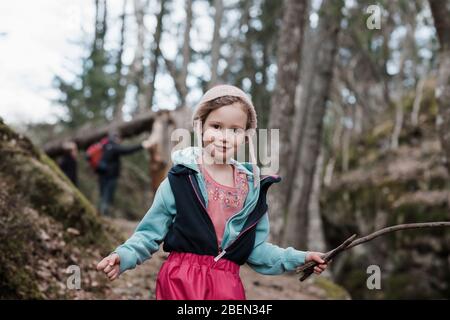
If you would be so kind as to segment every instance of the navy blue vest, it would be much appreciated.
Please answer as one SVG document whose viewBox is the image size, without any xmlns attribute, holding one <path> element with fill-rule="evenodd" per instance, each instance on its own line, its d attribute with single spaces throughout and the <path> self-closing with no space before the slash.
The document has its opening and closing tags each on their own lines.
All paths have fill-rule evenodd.
<svg viewBox="0 0 450 320">
<path fill-rule="evenodd" d="M 176 165 L 171 168 L 168 174 L 170 185 L 174 195 L 176 206 L 176 217 L 165 238 L 163 247 L 164 251 L 188 252 L 203 255 L 218 256 L 221 252 L 223 258 L 230 260 L 240 265 L 244 264 L 253 250 L 257 224 L 267 211 L 268 207 L 266 201 L 266 196 L 268 189 L 273 183 L 281 181 L 281 177 L 277 176 L 261 176 L 260 192 L 255 209 L 248 216 L 242 229 L 236 239 L 229 244 L 226 248 L 219 248 L 216 234 L 212 221 L 207 212 L 203 198 L 195 175 L 195 171 L 182 165 Z"/>
</svg>

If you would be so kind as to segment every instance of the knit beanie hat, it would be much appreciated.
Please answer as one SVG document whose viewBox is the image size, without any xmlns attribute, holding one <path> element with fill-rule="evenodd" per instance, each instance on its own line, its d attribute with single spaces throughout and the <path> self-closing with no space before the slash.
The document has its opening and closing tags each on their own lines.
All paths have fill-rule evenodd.
<svg viewBox="0 0 450 320">
<path fill-rule="evenodd" d="M 217 85 L 208 90 L 202 97 L 200 101 L 195 108 L 192 120 L 193 122 L 193 127 L 199 139 L 200 148 L 203 148 L 202 137 L 202 127 L 203 125 L 200 120 L 200 115 L 202 110 L 205 106 L 205 103 L 224 96 L 232 96 L 241 98 L 245 102 L 244 107 L 247 108 L 248 122 L 249 126 L 246 131 L 248 136 L 249 150 L 252 165 L 252 169 L 255 189 L 259 184 L 260 177 L 255 154 L 254 145 L 251 137 L 256 133 L 257 123 L 257 116 L 255 108 L 253 104 L 244 91 L 243 91 L 237 87 L 230 85 Z"/>
</svg>

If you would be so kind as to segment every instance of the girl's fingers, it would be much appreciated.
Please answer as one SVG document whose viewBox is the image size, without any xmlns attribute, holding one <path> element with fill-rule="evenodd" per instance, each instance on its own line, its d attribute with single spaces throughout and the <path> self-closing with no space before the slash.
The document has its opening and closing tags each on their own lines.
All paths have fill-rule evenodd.
<svg viewBox="0 0 450 320">
<path fill-rule="evenodd" d="M 318 265 L 314 267 L 314 271 L 321 272 L 322 272 L 326 269 L 326 265 Z"/>
<path fill-rule="evenodd" d="M 117 271 L 117 270 L 118 269 L 114 268 L 106 275 L 111 278 Z"/>
<path fill-rule="evenodd" d="M 118 269 L 114 268 L 111 272 L 109 272 L 107 276 L 108 276 L 109 280 L 111 280 L 111 281 L 115 279 L 118 275 L 119 274 Z"/>
<path fill-rule="evenodd" d="M 315 262 L 322 264 L 325 262 L 319 255 L 316 254 L 312 257 Z"/>
<path fill-rule="evenodd" d="M 105 274 L 106 273 L 108 273 L 114 268 L 112 266 L 108 264 L 104 269 Z"/>
<path fill-rule="evenodd" d="M 97 270 L 102 270 L 105 272 L 109 272 L 110 270 L 111 269 L 106 269 L 108 266 L 112 267 L 117 264 L 119 263 L 119 257 L 117 254 L 113 254 L 103 259 L 99 262 L 97 266 Z"/>
<path fill-rule="evenodd" d="M 110 281 L 114 280 L 118 277 L 119 273 L 119 267 L 118 265 L 119 261 L 119 257 L 117 254 L 113 254 L 103 259 L 99 262 L 97 266 L 97 270 L 102 271 L 106 274 Z"/>
<path fill-rule="evenodd" d="M 103 259 L 98 263 L 97 268 L 98 271 L 102 270 L 106 267 L 108 263 L 108 259 L 105 258 Z"/>
<path fill-rule="evenodd" d="M 119 274 L 120 273 L 117 273 L 114 275 L 110 278 L 109 277 L 110 281 L 113 281 L 118 278 Z"/>
<path fill-rule="evenodd" d="M 314 273 L 318 275 L 320 275 L 327 267 L 327 262 L 324 261 L 322 257 L 324 254 L 319 252 L 312 252 L 309 259 L 311 262 L 311 260 L 317 263 L 317 264 L 314 268 Z"/>
</svg>

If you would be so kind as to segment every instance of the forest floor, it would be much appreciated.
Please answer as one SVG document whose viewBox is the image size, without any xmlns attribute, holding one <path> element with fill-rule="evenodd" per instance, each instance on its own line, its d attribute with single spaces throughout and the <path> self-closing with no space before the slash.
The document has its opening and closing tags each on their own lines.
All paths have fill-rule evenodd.
<svg viewBox="0 0 450 320">
<path fill-rule="evenodd" d="M 241 269 L 240 273 L 246 292 L 247 299 L 251 300 L 274 299 L 296 299 L 300 300 L 323 299 L 349 299 L 348 294 L 339 287 L 334 285 L 331 281 L 326 281 L 324 276 L 318 281 L 319 277 L 312 277 L 313 279 L 301 283 L 295 273 L 273 276 L 269 276 L 258 274 L 245 264 Z M 108 299 L 155 299 L 155 290 L 157 273 L 160 267 L 167 257 L 169 255 L 160 249 L 152 258 L 133 270 L 123 274 L 116 280 L 110 284 Z M 129 237 L 133 232 L 138 222 L 129 221 L 122 219 L 110 219 L 113 224 L 125 237 Z"/>
</svg>

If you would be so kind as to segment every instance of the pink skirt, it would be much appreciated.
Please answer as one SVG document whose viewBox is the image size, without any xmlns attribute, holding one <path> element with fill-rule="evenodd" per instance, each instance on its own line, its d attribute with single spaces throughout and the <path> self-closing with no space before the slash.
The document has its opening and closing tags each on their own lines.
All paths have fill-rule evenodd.
<svg viewBox="0 0 450 320">
<path fill-rule="evenodd" d="M 244 300 L 246 299 L 243 285 L 239 275 L 240 266 L 232 261 L 223 258 L 215 262 L 213 256 L 201 255 L 190 253 L 171 252 L 168 258 L 163 264 L 158 274 L 156 286 L 156 300 Z"/>
</svg>

